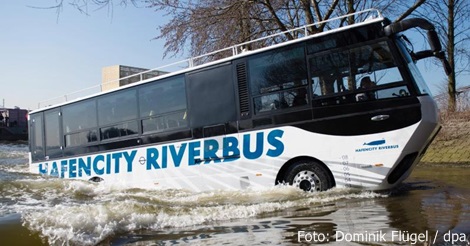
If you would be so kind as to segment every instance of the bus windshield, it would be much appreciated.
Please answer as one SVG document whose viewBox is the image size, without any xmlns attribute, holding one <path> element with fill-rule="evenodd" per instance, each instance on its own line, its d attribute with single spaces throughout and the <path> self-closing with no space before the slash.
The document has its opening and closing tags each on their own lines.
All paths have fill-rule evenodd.
<svg viewBox="0 0 470 246">
<path fill-rule="evenodd" d="M 416 65 L 414 60 L 411 58 L 410 53 L 401 39 L 397 39 L 397 45 L 399 48 L 401 54 L 404 58 L 406 62 L 408 68 L 411 74 L 412 79 L 414 80 L 415 84 L 418 88 L 418 93 L 422 95 L 428 95 L 426 94 L 432 95 L 430 90 L 425 82 L 425 81 L 418 69 Z"/>
</svg>

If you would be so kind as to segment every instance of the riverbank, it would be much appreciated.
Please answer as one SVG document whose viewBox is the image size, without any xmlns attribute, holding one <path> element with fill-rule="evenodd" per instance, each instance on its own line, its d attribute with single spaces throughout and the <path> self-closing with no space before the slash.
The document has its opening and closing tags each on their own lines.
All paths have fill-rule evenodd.
<svg viewBox="0 0 470 246">
<path fill-rule="evenodd" d="M 442 128 L 428 149 L 421 161 L 422 164 L 438 164 L 470 165 L 470 111 L 467 111 L 450 114 L 443 114 L 441 117 Z"/>
</svg>

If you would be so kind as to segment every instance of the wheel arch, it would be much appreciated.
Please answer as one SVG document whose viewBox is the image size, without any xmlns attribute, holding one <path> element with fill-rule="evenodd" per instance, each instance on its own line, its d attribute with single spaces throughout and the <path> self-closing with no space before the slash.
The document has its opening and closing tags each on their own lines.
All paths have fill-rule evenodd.
<svg viewBox="0 0 470 246">
<path fill-rule="evenodd" d="M 333 183 L 333 187 L 337 186 L 336 185 L 336 182 L 334 177 L 330 169 L 327 165 L 318 159 L 315 158 L 310 156 L 297 156 L 287 161 L 280 169 L 276 177 L 275 184 L 275 185 L 283 183 L 284 180 L 283 180 L 287 172 L 291 166 L 300 161 L 313 161 L 319 165 L 321 165 L 327 172 L 329 176 Z"/>
</svg>

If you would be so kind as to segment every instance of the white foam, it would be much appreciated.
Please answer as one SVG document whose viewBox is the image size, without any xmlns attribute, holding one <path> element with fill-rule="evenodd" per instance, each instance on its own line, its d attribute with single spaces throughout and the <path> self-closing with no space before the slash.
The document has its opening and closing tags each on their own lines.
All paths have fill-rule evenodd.
<svg viewBox="0 0 470 246">
<path fill-rule="evenodd" d="M 0 159 L 5 158 L 5 159 L 22 158 L 28 158 L 28 146 L 24 144 L 0 144 Z"/>
<path fill-rule="evenodd" d="M 37 231 L 48 240 L 50 244 L 60 243 L 89 244 L 96 244 L 114 234 L 128 232 L 141 229 L 152 230 L 159 230 L 165 228 L 185 227 L 203 224 L 239 219 L 253 218 L 264 213 L 279 211 L 295 207 L 317 206 L 342 199 L 363 198 L 373 198 L 383 196 L 372 192 L 356 192 L 344 189 L 337 189 L 317 194 L 309 194 L 290 187 L 277 187 L 261 191 L 229 191 L 194 193 L 175 190 L 164 191 L 148 190 L 105 190 L 99 185 L 89 185 L 78 183 L 71 183 L 64 186 L 64 191 L 90 195 L 86 200 L 77 200 L 51 206 L 44 209 L 26 209 L 22 211 L 24 224 L 33 231 Z"/>
<path fill-rule="evenodd" d="M 22 173 L 29 172 L 28 157 L 28 146 L 23 144 L 17 145 L 19 144 L 0 144 L 0 171 L 15 172 Z"/>
<path fill-rule="evenodd" d="M 0 208 L 0 215 L 18 213 L 22 215 L 23 224 L 32 231 L 37 232 L 50 244 L 65 244 L 94 245 L 118 233 L 126 233 L 136 230 L 160 230 L 166 228 L 186 227 L 204 224 L 215 224 L 236 219 L 250 219 L 268 213 L 299 207 L 320 208 L 326 204 L 345 199 L 368 199 L 384 196 L 375 193 L 336 188 L 322 193 L 310 194 L 288 186 L 282 186 L 259 190 L 227 191 L 218 191 L 195 193 L 183 190 L 170 190 L 129 188 L 118 184 L 96 183 L 74 180 L 66 180 L 22 173 L 28 171 L 26 146 L 10 146 L 0 145 L 0 158 L 7 158 L 14 161 L 1 167 L 0 171 L 11 173 L 19 173 L 15 178 L 2 180 L 0 191 L 3 199 Z"/>
</svg>

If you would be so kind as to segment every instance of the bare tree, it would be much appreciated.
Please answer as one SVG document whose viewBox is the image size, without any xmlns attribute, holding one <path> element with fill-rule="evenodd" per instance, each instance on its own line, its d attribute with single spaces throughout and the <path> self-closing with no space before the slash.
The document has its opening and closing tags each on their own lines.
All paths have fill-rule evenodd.
<svg viewBox="0 0 470 246">
<path fill-rule="evenodd" d="M 114 6 L 118 5 L 121 6 L 133 5 L 134 6 L 145 6 L 147 0 L 54 0 L 57 2 L 53 5 L 49 5 L 45 7 L 40 7 L 36 5 L 28 7 L 43 9 L 56 9 L 58 14 L 68 5 L 72 7 L 77 10 L 83 14 L 89 15 L 91 11 L 98 9 L 106 8 L 112 12 Z"/>
<path fill-rule="evenodd" d="M 186 50 L 193 56 L 195 56 L 225 47 L 267 36 L 280 31 L 285 31 L 292 28 L 324 21 L 334 17 L 370 8 L 377 8 L 385 14 L 393 17 L 404 18 L 422 4 L 424 0 L 418 0 L 414 3 L 407 0 L 334 0 L 330 1 L 314 0 L 279 0 L 275 1 L 267 0 L 247 0 L 235 1 L 231 0 L 203 1 L 191 0 L 187 1 L 171 0 L 149 0 L 152 7 L 167 13 L 172 17 L 170 22 L 160 26 L 161 34 L 156 38 L 162 38 L 166 40 L 165 47 L 165 55 L 172 54 L 172 55 L 181 54 Z M 309 33 L 321 32 L 330 27 L 324 22 L 318 25 L 313 25 L 308 28 Z M 296 38 L 299 33 L 286 32 L 284 36 L 279 39 L 266 41 L 275 43 Z M 349 17 L 342 24 L 351 24 L 355 22 L 354 17 Z M 405 12 L 401 17 L 395 16 L 399 12 Z M 257 48 L 248 45 L 246 49 Z M 264 43 L 251 45 L 266 45 Z"/>
<path fill-rule="evenodd" d="M 447 89 L 448 97 L 447 110 L 451 112 L 455 112 L 457 108 L 457 98 L 458 94 L 456 90 L 457 82 L 456 78 L 460 74 L 468 70 L 470 63 L 469 40 L 470 42 L 470 22 L 468 21 L 470 18 L 470 1 L 466 0 L 427 0 L 421 9 L 417 11 L 417 14 L 430 20 L 436 27 L 440 37 L 441 41 L 443 41 L 451 68 L 451 72 L 447 77 Z"/>
<path fill-rule="evenodd" d="M 368 9 L 375 9 L 380 10 L 382 14 L 391 19 L 395 19 L 397 21 L 406 18 L 410 14 L 426 0 L 417 0 L 414 4 L 408 0 L 341 0 L 337 8 L 336 9 L 337 15 L 341 16 L 349 13 L 353 13 L 361 10 Z M 352 23 L 355 21 L 348 17 L 347 22 Z M 396 16 L 398 13 L 403 13 L 401 18 Z"/>
<path fill-rule="evenodd" d="M 170 22 L 160 26 L 161 34 L 156 38 L 162 38 L 166 40 L 165 46 L 166 50 L 165 55 L 170 53 L 181 54 L 184 49 L 188 49 L 191 55 L 195 56 L 225 47 L 267 36 L 280 31 L 284 32 L 292 28 L 322 20 L 328 19 L 340 0 L 335 0 L 327 5 L 319 5 L 319 1 L 303 0 L 299 1 L 287 0 L 278 1 L 262 0 L 251 0 L 235 1 L 231 0 L 205 1 L 152 0 L 151 7 L 164 11 L 173 17 Z M 284 36 L 270 41 L 275 43 L 296 38 L 299 33 L 286 32 Z M 324 25 L 310 27 L 309 31 L 313 33 L 323 31 Z M 253 45 L 264 46 L 264 42 L 247 45 L 245 49 L 251 49 Z"/>
<path fill-rule="evenodd" d="M 406 0 L 287 0 L 218 0 L 210 1 L 188 0 L 57 0 L 59 9 L 63 7 L 64 3 L 68 3 L 83 12 L 88 13 L 89 6 L 93 5 L 99 8 L 107 7 L 112 9 L 113 5 L 143 5 L 165 13 L 172 18 L 169 22 L 159 26 L 160 35 L 155 38 L 165 39 L 165 55 L 173 56 L 187 54 L 193 57 L 237 44 L 242 43 L 271 35 L 280 31 L 285 32 L 283 36 L 260 42 L 243 45 L 243 49 L 255 49 L 268 43 L 275 43 L 294 39 L 303 34 L 299 32 L 286 32 L 287 30 L 307 24 L 320 23 L 316 25 L 311 25 L 308 29 L 308 33 L 318 33 L 330 28 L 325 21 L 333 17 L 355 12 L 369 8 L 375 8 L 381 11 L 386 15 L 401 12 L 410 13 L 416 8 Z M 351 24 L 357 21 L 352 17 L 343 20 L 339 25 Z M 228 54 L 219 53 L 208 59 L 218 59 Z"/>
</svg>

